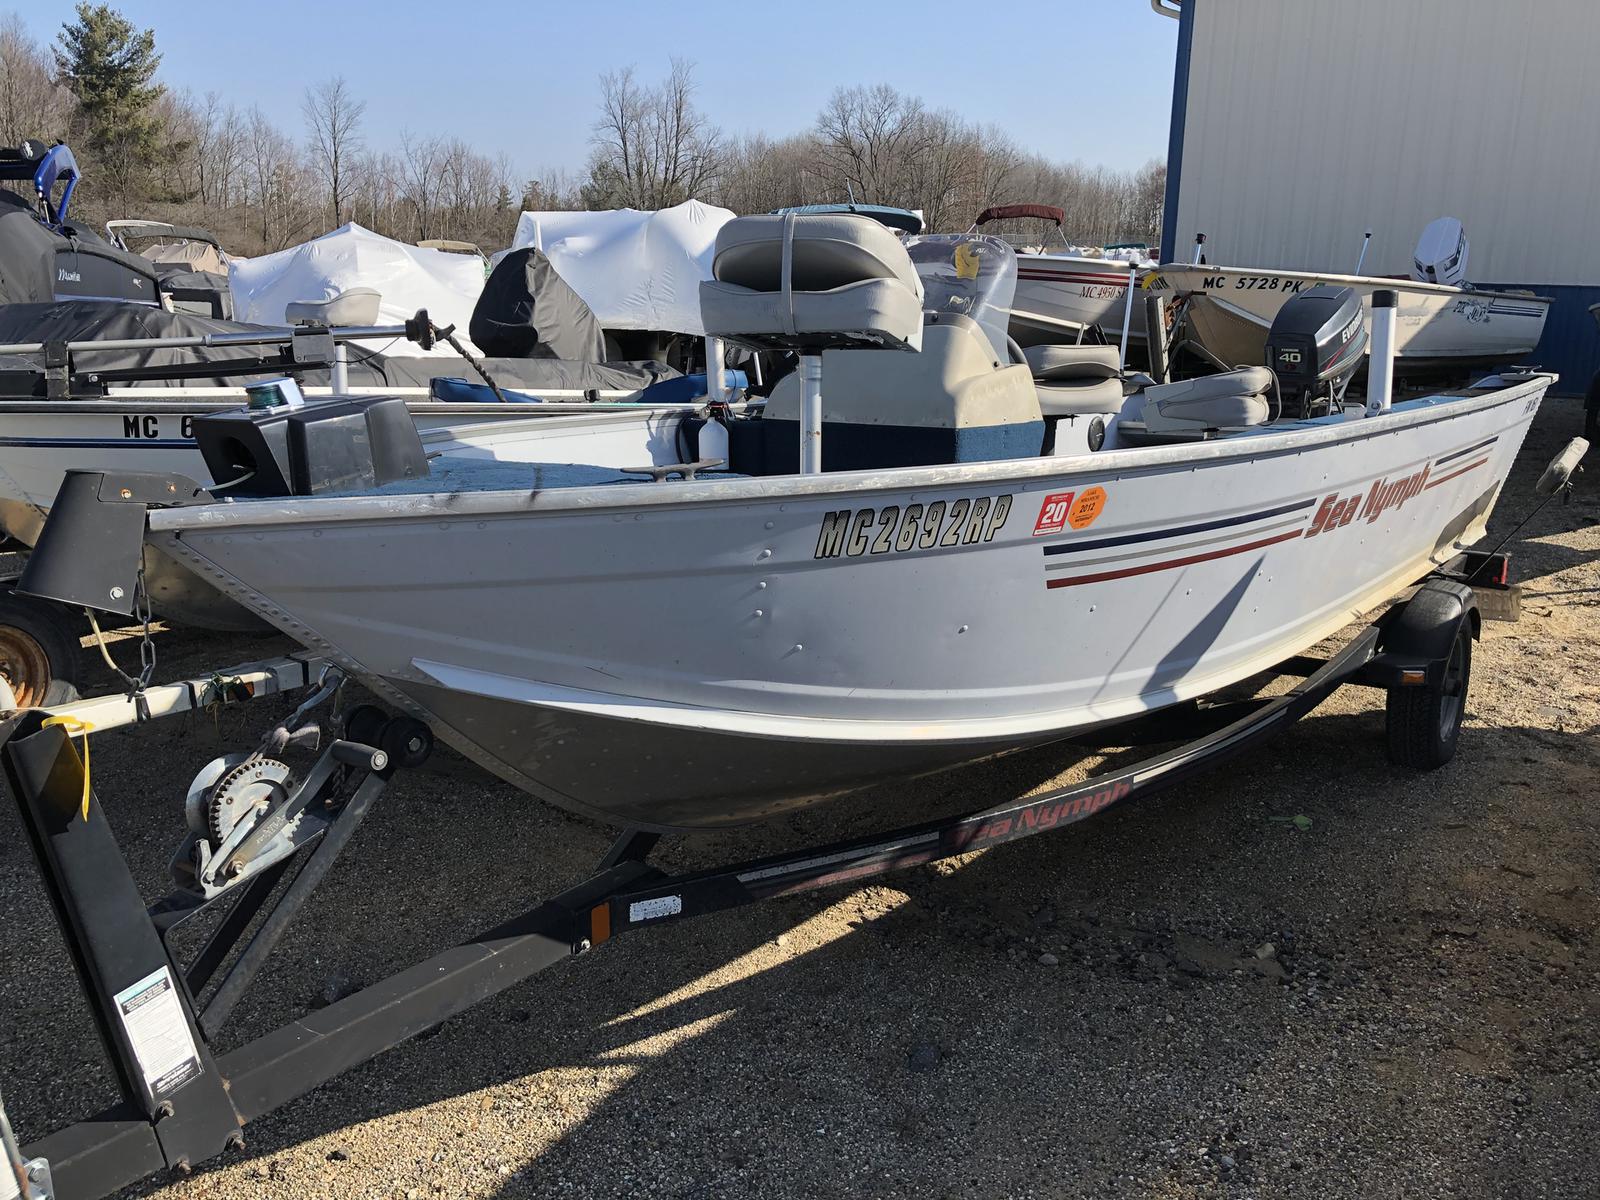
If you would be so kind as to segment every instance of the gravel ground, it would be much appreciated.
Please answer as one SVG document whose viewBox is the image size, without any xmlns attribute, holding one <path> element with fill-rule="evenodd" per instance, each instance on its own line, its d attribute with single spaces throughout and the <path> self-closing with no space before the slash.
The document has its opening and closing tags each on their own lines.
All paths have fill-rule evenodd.
<svg viewBox="0 0 1600 1200">
<path fill-rule="evenodd" d="M 1488 625 L 1476 656 L 1470 714 L 1457 761 L 1433 775 L 1401 773 L 1384 758 L 1381 693 L 1348 688 L 1282 738 L 1207 779 L 1053 835 L 890 877 L 757 906 L 622 940 L 521 986 L 250 1126 L 244 1154 L 131 1194 L 163 1197 L 612 1197 L 1501 1196 L 1594 1196 L 1600 1167 L 1595 806 L 1600 492 L 1583 481 L 1575 504 L 1546 510 L 1514 544 L 1516 575 L 1527 583 L 1522 623 Z M 394 784 L 232 1021 L 230 1046 L 492 924 L 580 875 L 606 848 L 607 830 L 552 810 L 445 756 Z M 0 903 L 12 969 L 0 981 L 0 1080 L 24 1139 L 102 1106 L 111 1085 L 12 811 L 0 810 Z M 220 747 L 247 744 L 284 709 L 268 701 L 210 721 L 96 736 L 94 779 L 137 875 L 153 895 L 181 831 L 181 795 L 194 770 Z M 669 844 L 662 861 L 683 867 L 763 853 L 1019 794 L 1081 774 L 1099 761 L 1059 746 L 876 792 L 769 827 Z M 1582 422 L 1578 403 L 1547 403 L 1494 523 L 1506 530 L 1529 509 L 1537 471 Z M 284 643 L 169 631 L 160 636 L 163 678 L 279 651 Z"/>
</svg>

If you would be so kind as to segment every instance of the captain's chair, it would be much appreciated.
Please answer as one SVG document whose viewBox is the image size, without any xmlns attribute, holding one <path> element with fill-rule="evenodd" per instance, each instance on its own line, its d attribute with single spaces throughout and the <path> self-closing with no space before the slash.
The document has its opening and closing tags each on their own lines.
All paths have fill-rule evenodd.
<svg viewBox="0 0 1600 1200">
<path fill-rule="evenodd" d="M 713 279 L 700 284 L 702 319 L 707 333 L 754 349 L 798 350 L 801 395 L 797 425 L 791 437 L 802 473 L 819 473 L 823 468 L 822 352 L 826 351 L 918 350 L 922 341 L 921 283 L 904 248 L 889 230 L 871 218 L 852 214 L 785 214 L 739 217 L 719 229 L 713 255 Z"/>
</svg>

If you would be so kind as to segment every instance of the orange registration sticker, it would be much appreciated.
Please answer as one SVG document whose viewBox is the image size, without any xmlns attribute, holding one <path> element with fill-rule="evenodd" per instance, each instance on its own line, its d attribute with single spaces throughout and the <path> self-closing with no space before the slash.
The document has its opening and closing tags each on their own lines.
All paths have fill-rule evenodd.
<svg viewBox="0 0 1600 1200">
<path fill-rule="evenodd" d="M 1095 486 L 1083 491 L 1071 505 L 1068 515 L 1068 522 L 1073 529 L 1080 530 L 1092 525 L 1105 508 L 1107 495 L 1103 487 Z"/>
<path fill-rule="evenodd" d="M 1075 493 L 1070 491 L 1053 493 L 1044 497 L 1032 535 L 1037 536 L 1060 533 L 1066 528 L 1069 512 Z"/>
</svg>

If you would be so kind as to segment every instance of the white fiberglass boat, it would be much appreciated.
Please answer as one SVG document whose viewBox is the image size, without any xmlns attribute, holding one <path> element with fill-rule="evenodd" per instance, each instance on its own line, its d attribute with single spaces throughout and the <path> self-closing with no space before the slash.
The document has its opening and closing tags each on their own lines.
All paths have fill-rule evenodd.
<svg viewBox="0 0 1600 1200">
<path fill-rule="evenodd" d="M 1552 375 L 1491 378 L 1474 387 L 1392 402 L 1381 371 L 1362 409 L 1341 402 L 1354 357 L 1345 330 L 1317 344 L 1324 416 L 1275 417 L 1273 377 L 1263 367 L 1133 392 L 1086 382 L 1075 401 L 1043 393 L 1024 366 L 999 366 L 987 317 L 1007 307 L 1016 261 L 997 238 L 897 239 L 864 217 L 767 217 L 733 221 L 718 234 L 715 279 L 702 290 L 707 329 L 750 346 L 800 349 L 802 369 L 775 388 L 764 415 L 727 422 L 728 471 L 689 458 L 676 434 L 657 443 L 655 482 L 596 451 L 578 466 L 446 459 L 371 489 L 289 494 L 244 482 L 221 499 L 184 485 L 121 499 L 113 477 L 70 476 L 22 587 L 40 596 L 108 608 L 106 580 L 130 596 L 141 536 L 435 729 L 447 742 L 529 792 L 566 807 L 653 828 L 708 827 L 758 819 L 886 776 L 920 772 L 1039 744 L 1216 691 L 1304 651 L 1478 540 Z M 200 424 L 208 461 L 226 445 L 234 465 L 268 416 L 242 414 Z M 394 444 L 384 459 L 419 462 L 420 449 Z M 1054 365 L 1068 369 L 1074 348 L 1056 348 Z"/>
<path fill-rule="evenodd" d="M 1377 290 L 1394 290 L 1399 296 L 1395 352 L 1397 371 L 1403 374 L 1435 373 L 1453 368 L 1489 367 L 1512 363 L 1531 353 L 1540 339 L 1552 300 L 1529 292 L 1478 289 L 1464 283 L 1468 246 L 1459 222 L 1443 218 L 1429 225 L 1416 251 L 1412 279 L 1182 263 L 1165 263 L 1144 285 L 1154 290 L 1170 292 L 1181 309 L 1187 335 L 1223 364 L 1261 364 L 1267 333 L 1285 302 L 1316 287 L 1348 287 L 1357 291 L 1370 311 L 1370 297 Z"/>
<path fill-rule="evenodd" d="M 1131 282 L 1136 290 L 1142 267 L 1155 266 L 1138 250 L 1123 250 L 1127 258 L 1113 257 L 1111 249 L 1095 256 L 1084 253 L 1068 244 L 1060 252 L 1043 248 L 1018 252 L 1018 279 L 1010 326 L 1011 333 L 1022 346 L 1080 342 L 1091 327 L 1098 327 L 1110 342 L 1119 341 L 1126 317 L 1130 341 L 1145 340 L 1145 314 L 1136 291 L 1131 309 L 1127 304 Z M 993 206 L 980 213 L 971 229 L 975 231 L 993 220 L 1036 219 L 1052 222 L 1060 233 L 1065 214 L 1059 207 L 1033 204 Z"/>
</svg>

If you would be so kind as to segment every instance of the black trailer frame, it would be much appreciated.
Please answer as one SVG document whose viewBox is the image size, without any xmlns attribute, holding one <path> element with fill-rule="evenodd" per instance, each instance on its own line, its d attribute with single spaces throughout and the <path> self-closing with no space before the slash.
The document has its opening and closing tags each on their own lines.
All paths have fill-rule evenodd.
<svg viewBox="0 0 1600 1200">
<path fill-rule="evenodd" d="M 123 1095 L 119 1102 L 90 1119 L 62 1128 L 20 1151 L 35 1166 L 35 1192 L 75 1200 L 103 1196 L 166 1168 L 182 1172 L 227 1150 L 243 1150 L 245 1124 L 537 973 L 626 933 L 783 895 L 865 878 L 1066 827 L 1119 804 L 1137 800 L 1212 769 L 1290 726 L 1347 683 L 1389 689 L 1391 729 L 1397 694 L 1456 692 L 1455 726 L 1465 705 L 1466 676 L 1446 669 L 1480 631 L 1476 593 L 1460 576 L 1429 575 L 1413 599 L 1396 604 L 1326 660 L 1302 656 L 1280 665 L 1275 674 L 1303 677 L 1284 693 L 1193 710 L 1210 728 L 1181 744 L 1084 782 L 883 834 L 674 876 L 647 862 L 660 834 L 624 830 L 588 878 L 509 921 L 225 1054 L 213 1054 L 208 1042 L 281 933 L 408 755 L 390 723 L 372 708 L 323 754 L 317 788 L 338 779 L 346 796 L 321 837 L 302 852 L 214 899 L 232 906 L 192 962 L 182 962 L 167 938 L 172 928 L 209 904 L 181 892 L 147 907 L 96 799 L 84 811 L 85 777 L 66 725 L 49 723 L 44 709 L 14 714 L 0 726 L 5 774 Z M 162 1000 L 188 1030 L 193 1060 L 152 1082 L 125 1015 L 131 984 Z M 206 696 L 204 680 L 160 689 L 189 701 L 157 706 L 162 714 L 221 700 L 245 698 L 251 687 Z M 255 670 L 262 694 L 312 680 L 316 660 L 300 659 L 302 671 Z M 267 903 L 284 875 L 291 879 L 274 904 Z M 239 950 L 243 934 L 259 919 L 253 938 Z M 205 1004 L 198 997 L 221 975 Z M 1157 736 L 1172 741 L 1170 723 Z"/>
</svg>

